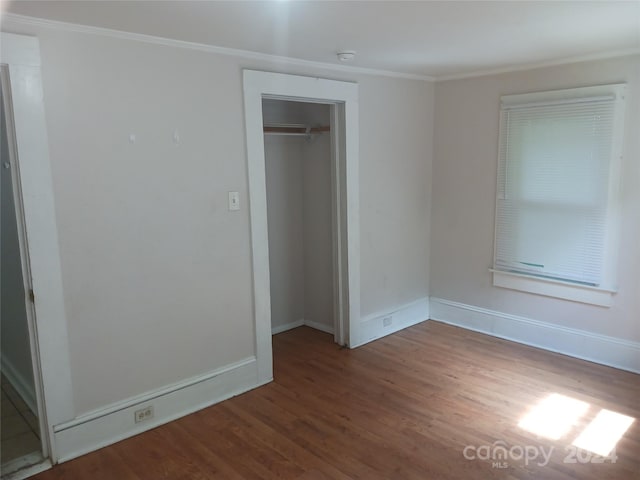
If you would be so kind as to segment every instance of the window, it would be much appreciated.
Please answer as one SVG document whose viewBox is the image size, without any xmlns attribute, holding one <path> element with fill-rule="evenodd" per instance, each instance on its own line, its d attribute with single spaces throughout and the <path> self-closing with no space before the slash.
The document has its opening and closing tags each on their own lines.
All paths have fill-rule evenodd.
<svg viewBox="0 0 640 480">
<path fill-rule="evenodd" d="M 624 84 L 600 86 L 518 95 L 502 96 L 501 101 L 500 135 L 496 214 L 496 233 L 494 263 L 494 285 L 591 303 L 608 305 L 615 286 L 618 190 L 625 88 Z"/>
</svg>

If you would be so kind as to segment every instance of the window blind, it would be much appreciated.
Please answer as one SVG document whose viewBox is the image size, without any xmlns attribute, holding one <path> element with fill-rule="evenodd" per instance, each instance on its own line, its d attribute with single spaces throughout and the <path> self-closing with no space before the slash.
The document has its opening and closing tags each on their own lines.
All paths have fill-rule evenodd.
<svg viewBox="0 0 640 480">
<path fill-rule="evenodd" d="M 569 101 L 553 101 L 503 105 L 501 110 L 496 228 L 495 269 L 528 274 L 596 286 L 600 285 L 603 277 L 605 242 L 607 231 L 608 193 L 615 110 L 615 97 L 574 98 Z"/>
</svg>

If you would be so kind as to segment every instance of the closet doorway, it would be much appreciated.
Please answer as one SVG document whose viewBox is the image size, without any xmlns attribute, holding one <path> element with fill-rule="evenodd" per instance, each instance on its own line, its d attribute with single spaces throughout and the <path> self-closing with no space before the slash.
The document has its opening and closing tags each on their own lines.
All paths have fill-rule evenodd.
<svg viewBox="0 0 640 480">
<path fill-rule="evenodd" d="M 0 70 L 4 110 L 6 122 L 3 126 L 9 126 L 6 144 L 10 149 L 8 169 L 2 164 L 3 172 L 11 174 L 16 220 L 18 224 L 20 251 L 25 295 L 21 297 L 26 305 L 30 340 L 31 364 L 34 384 L 40 446 L 39 451 L 45 461 L 30 467 L 25 466 L 32 460 L 11 467 L 25 467 L 12 474 L 11 479 L 25 478 L 49 467 L 59 459 L 55 442 L 54 425 L 59 425 L 75 416 L 73 402 L 66 317 L 63 292 L 51 166 L 49 155 L 40 63 L 39 43 L 36 37 L 0 32 L 2 60 Z M 8 470 L 4 464 L 2 474 Z"/>
<path fill-rule="evenodd" d="M 283 74 L 245 70 L 243 74 L 248 169 L 257 371 L 259 384 L 273 380 L 272 333 L 303 323 L 327 331 L 333 331 L 336 343 L 350 347 L 361 343 L 360 308 L 358 153 L 358 87 L 355 83 Z M 290 168 L 292 158 L 299 155 L 302 161 Z M 293 137 L 286 140 L 274 140 L 284 136 Z M 274 272 L 270 267 L 270 257 L 273 262 Z"/>
<path fill-rule="evenodd" d="M 303 325 L 333 334 L 337 332 L 334 296 L 334 270 L 332 196 L 332 148 L 330 105 L 265 98 L 262 103 L 263 118 L 269 252 L 271 327 L 273 335 Z"/>
<path fill-rule="evenodd" d="M 41 429 L 43 425 L 39 405 L 40 387 L 38 353 L 36 345 L 34 300 L 26 239 L 26 234 L 15 141 L 14 119 L 7 68 L 0 65 L 0 169 L 1 225 L 0 229 L 1 273 L 0 318 L 1 396 L 0 407 L 2 440 L 0 450 L 0 473 L 5 476 L 42 462 L 47 448 Z"/>
</svg>

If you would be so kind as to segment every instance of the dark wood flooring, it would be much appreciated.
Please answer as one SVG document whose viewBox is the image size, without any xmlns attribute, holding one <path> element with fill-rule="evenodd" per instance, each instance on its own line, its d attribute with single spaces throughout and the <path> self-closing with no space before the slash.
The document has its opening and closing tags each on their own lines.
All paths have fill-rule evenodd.
<svg viewBox="0 0 640 480">
<path fill-rule="evenodd" d="M 273 337 L 275 382 L 163 426 L 63 464 L 33 478 L 40 480 L 79 479 L 101 480 L 218 479 L 423 479 L 640 479 L 640 375 L 629 373 L 429 321 L 353 350 L 340 349 L 327 334 L 303 327 Z M 519 419 L 543 399 L 554 392 L 590 404 L 587 413 L 560 440 L 548 440 L 518 428 Z M 636 418 L 617 445 L 615 461 L 576 451 L 569 445 L 602 408 Z M 505 459 L 478 459 L 493 455 L 501 444 L 510 452 Z M 535 450 L 538 456 L 527 461 L 518 454 L 528 448 L 532 458 Z M 553 447 L 549 462 L 545 465 L 540 448 L 547 453 Z"/>
</svg>

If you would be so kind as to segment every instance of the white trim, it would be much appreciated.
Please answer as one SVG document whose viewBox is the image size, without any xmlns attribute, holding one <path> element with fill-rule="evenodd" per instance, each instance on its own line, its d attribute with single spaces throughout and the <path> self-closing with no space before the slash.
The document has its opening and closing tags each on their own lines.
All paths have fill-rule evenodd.
<svg viewBox="0 0 640 480">
<path fill-rule="evenodd" d="M 352 348 L 359 346 L 417 324 L 429 320 L 430 304 L 428 297 L 424 297 L 389 311 L 372 314 L 362 318 L 359 332 L 359 336 L 351 347 Z M 385 319 L 391 319 L 390 325 L 385 325 Z"/>
<path fill-rule="evenodd" d="M 113 38 L 135 41 L 146 43 L 206 52 L 216 54 L 243 58 L 275 64 L 280 68 L 284 65 L 297 66 L 358 74 L 389 77 L 430 82 L 434 81 L 433 77 L 425 75 L 391 71 L 386 70 L 306 60 L 239 49 L 230 48 L 173 39 L 106 28 L 77 24 L 33 17 L 8 13 L 4 13 L 2 22 L 9 21 L 19 25 L 34 26 L 79 33 L 105 36 Z"/>
<path fill-rule="evenodd" d="M 619 83 L 615 84 L 606 84 L 572 88 L 530 92 L 526 93 L 504 95 L 500 97 L 501 108 L 506 109 L 538 106 L 609 101 L 624 100 L 626 93 L 626 83 Z"/>
<path fill-rule="evenodd" d="M 2 32 L 2 38 L 0 63 L 10 65 L 16 65 L 37 67 L 41 66 L 40 54 L 38 41 L 36 37 Z"/>
<path fill-rule="evenodd" d="M 333 326 L 309 320 L 304 319 L 300 319 L 300 320 L 281 325 L 276 326 L 272 327 L 271 331 L 272 335 L 274 335 L 296 328 L 303 326 L 307 326 L 314 329 L 319 330 L 323 332 L 333 334 L 334 330 Z"/>
<path fill-rule="evenodd" d="M 333 334 L 334 334 L 334 330 L 333 326 L 310 320 L 305 320 L 303 324 L 309 327 L 326 333 Z"/>
<path fill-rule="evenodd" d="M 164 424 L 260 386 L 257 378 L 256 357 L 251 357 L 197 377 L 114 404 L 106 408 L 92 412 L 55 427 L 55 438 L 60 462 L 67 461 L 82 455 Z M 154 418 L 135 424 L 134 411 L 147 406 L 153 406 Z"/>
<path fill-rule="evenodd" d="M 358 159 L 359 150 L 358 117 L 358 84 L 317 78 L 249 70 L 243 70 L 244 99 L 251 236 L 254 312 L 256 339 L 256 354 L 258 366 L 258 379 L 262 384 L 273 379 L 269 265 L 264 146 L 262 110 L 262 97 L 291 99 L 331 104 L 344 104 L 345 153 L 340 162 L 344 164 L 345 195 L 342 200 L 346 206 L 342 234 L 346 239 L 347 247 L 343 261 L 347 266 L 348 294 L 343 299 L 343 305 L 348 306 L 348 337 L 359 328 L 360 308 L 359 222 Z"/>
<path fill-rule="evenodd" d="M 332 105 L 330 111 L 331 120 L 329 124 L 334 125 L 330 132 L 331 148 L 331 163 L 330 167 L 331 181 L 332 245 L 333 279 L 333 293 L 334 341 L 342 346 L 347 345 L 346 334 L 348 329 L 345 324 L 349 313 L 345 311 L 346 299 L 348 292 L 344 280 L 346 276 L 344 269 L 344 254 L 346 246 L 344 242 L 343 229 L 338 219 L 343 218 L 343 203 L 342 199 L 344 186 L 341 180 L 341 166 L 339 160 L 344 154 L 344 137 L 335 126 L 340 125 L 344 124 L 344 108 L 340 105 Z"/>
<path fill-rule="evenodd" d="M 506 95 L 501 97 L 499 166 L 498 177 L 498 188 L 496 194 L 496 215 L 494 229 L 494 264 L 493 285 L 521 291 L 607 307 L 612 305 L 612 293 L 616 291 L 620 221 L 619 217 L 620 201 L 620 184 L 626 99 L 626 83 L 619 83 L 555 90 Z M 608 162 L 609 176 L 607 190 L 605 236 L 602 248 L 603 264 L 597 286 L 582 285 L 569 281 L 543 277 L 545 270 L 540 267 L 540 277 L 534 272 L 530 274 L 512 259 L 503 260 L 498 266 L 499 209 L 505 200 L 504 184 L 507 175 L 502 169 L 508 169 L 509 163 L 503 152 L 503 140 L 510 135 L 502 129 L 510 108 L 515 108 L 599 101 L 604 99 L 613 104 L 614 108 L 611 149 L 608 153 Z"/>
<path fill-rule="evenodd" d="M 0 363 L 2 372 L 13 387 L 27 405 L 33 414 L 37 417 L 38 413 L 36 393 L 31 382 L 24 378 L 5 355 L 3 353 L 0 357 Z"/>
<path fill-rule="evenodd" d="M 18 161 L 19 184 L 24 212 L 24 225 L 26 232 L 30 276 L 35 294 L 35 330 L 37 354 L 34 358 L 36 393 L 38 399 L 44 455 L 50 457 L 54 464 L 57 459 L 55 445 L 53 441 L 53 425 L 73 417 L 74 412 L 67 329 L 53 190 L 53 183 L 49 155 L 40 66 L 38 38 L 1 32 L 1 59 L 8 67 Z"/>
<path fill-rule="evenodd" d="M 431 319 L 460 327 L 554 352 L 633 372 L 640 373 L 640 343 L 553 324 L 520 316 L 500 312 L 431 296 L 430 301 Z"/>
<path fill-rule="evenodd" d="M 504 288 L 535 294 L 568 300 L 577 302 L 605 307 L 611 307 L 613 300 L 613 295 L 615 292 L 611 290 L 550 279 L 512 272 L 489 269 L 493 274 L 493 286 Z"/>
<path fill-rule="evenodd" d="M 276 326 L 272 326 L 271 331 L 272 335 L 274 335 L 305 325 L 305 319 L 301 319 L 296 321 L 281 325 Z"/>
<path fill-rule="evenodd" d="M 556 100 L 538 101 L 532 101 L 528 103 L 517 103 L 508 97 L 519 97 L 522 95 L 510 95 L 502 97 L 501 102 L 503 110 L 512 110 L 522 108 L 538 107 L 577 104 L 584 104 L 596 102 L 611 101 L 615 100 L 616 96 L 612 95 L 592 97 L 582 98 L 564 98 Z M 563 92 L 563 90 L 557 90 L 552 93 L 558 93 Z M 521 97 L 526 97 L 533 94 L 525 94 Z M 569 89 L 573 91 L 578 89 Z"/>
<path fill-rule="evenodd" d="M 359 336 L 361 312 L 360 307 L 360 272 L 360 217 L 359 194 L 359 119 L 358 86 L 354 85 L 349 96 L 340 108 L 343 112 L 344 130 L 340 148 L 344 150 L 344 158 L 339 161 L 339 174 L 342 205 L 337 206 L 335 213 L 340 214 L 339 219 L 341 231 L 341 241 L 345 241 L 346 245 L 340 249 L 340 274 L 342 278 L 342 312 L 338 326 L 346 327 L 345 332 L 338 332 L 338 336 L 342 336 L 349 347 L 353 349 L 353 338 Z"/>
<path fill-rule="evenodd" d="M 58 425 L 53 429 L 56 433 L 97 419 L 127 408 L 131 406 L 149 402 L 157 398 L 199 383 L 205 382 L 221 375 L 242 367 L 256 363 L 254 356 L 235 362 L 201 375 L 195 376 L 168 386 L 147 393 L 114 403 L 103 408 L 86 413 L 67 422 Z"/>
<path fill-rule="evenodd" d="M 50 448 L 49 441 L 50 435 L 46 417 L 37 329 L 35 304 L 31 300 L 30 292 L 34 292 L 31 269 L 28 234 L 26 226 L 25 209 L 20 169 L 18 138 L 16 126 L 11 77 L 9 64 L 1 64 L 0 69 L 0 80 L 2 87 L 3 116 L 5 120 L 7 145 L 11 167 L 11 192 L 13 199 L 23 293 L 21 300 L 25 308 L 24 312 L 28 336 L 29 364 L 32 376 L 28 381 L 15 369 L 13 363 L 7 358 L 3 358 L 7 371 L 12 370 L 16 388 L 20 391 L 22 397 L 36 417 L 40 433 L 44 432 L 40 437 L 40 460 L 49 457 Z M 12 50 L 13 60 L 19 63 L 21 57 L 31 68 L 39 70 L 38 64 L 39 55 L 28 47 L 29 43 L 18 37 L 7 40 L 14 43 Z M 24 92 L 20 92 L 21 102 L 20 109 L 28 99 Z"/>
<path fill-rule="evenodd" d="M 448 75 L 434 76 L 434 82 L 441 82 L 453 80 L 458 80 L 509 73 L 516 72 L 520 72 L 544 68 L 586 62 L 631 56 L 640 54 L 640 48 L 631 48 L 627 49 L 617 50 L 601 53 L 567 57 L 561 59 L 539 62 L 528 64 L 522 64 L 505 67 L 501 67 Z"/>
</svg>

